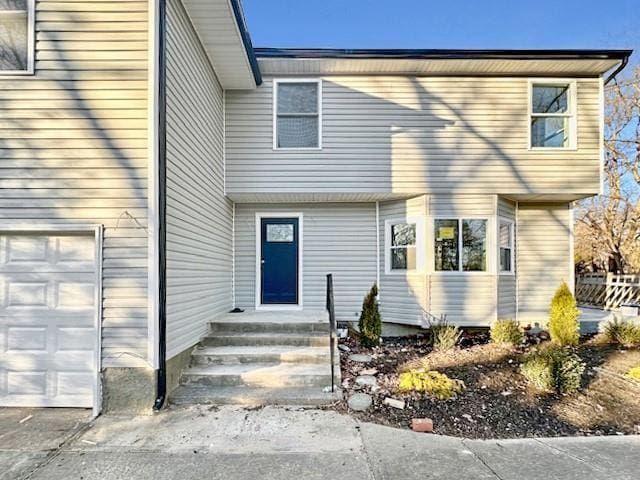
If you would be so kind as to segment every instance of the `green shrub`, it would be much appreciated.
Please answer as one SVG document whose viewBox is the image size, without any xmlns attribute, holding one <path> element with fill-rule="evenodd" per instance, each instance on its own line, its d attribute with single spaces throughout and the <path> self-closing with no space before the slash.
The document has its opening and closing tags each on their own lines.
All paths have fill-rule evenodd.
<svg viewBox="0 0 640 480">
<path fill-rule="evenodd" d="M 439 399 L 444 400 L 453 398 L 464 389 L 464 383 L 459 380 L 450 378 L 446 375 L 435 371 L 421 369 L 419 370 L 413 370 L 400 374 L 398 388 L 400 392 L 416 391 L 421 392 L 425 392 Z"/>
<path fill-rule="evenodd" d="M 577 307 L 576 301 L 567 284 L 564 281 L 557 290 L 551 302 L 550 319 L 548 327 L 551 340 L 555 343 L 562 346 L 575 345 L 579 342 L 579 325 L 578 321 L 580 313 Z"/>
<path fill-rule="evenodd" d="M 377 299 L 378 287 L 374 284 L 364 299 L 362 306 L 362 311 L 359 320 L 360 343 L 366 347 L 379 346 L 382 327 L 382 322 Z"/>
<path fill-rule="evenodd" d="M 433 346 L 435 350 L 443 351 L 453 349 L 458 343 L 462 335 L 462 330 L 457 326 L 450 324 L 444 319 L 435 322 L 430 325 Z"/>
<path fill-rule="evenodd" d="M 627 320 L 621 320 L 616 318 L 604 324 L 604 336 L 607 341 L 620 344 L 626 347 L 633 347 L 640 346 L 640 325 L 639 325 Z"/>
<path fill-rule="evenodd" d="M 516 346 L 520 345 L 524 339 L 523 331 L 518 322 L 514 320 L 496 320 L 491 326 L 490 333 L 491 339 L 494 343 L 503 344 L 508 344 Z"/>
<path fill-rule="evenodd" d="M 636 380 L 640 381 L 640 366 L 636 366 L 636 367 L 631 368 L 626 374 L 627 377 Z"/>
<path fill-rule="evenodd" d="M 569 350 L 555 345 L 546 345 L 531 352 L 525 356 L 521 369 L 522 374 L 536 387 L 542 390 L 563 393 L 572 393 L 578 390 L 580 386 L 582 375 L 585 369 L 585 365 L 577 355 Z"/>
</svg>

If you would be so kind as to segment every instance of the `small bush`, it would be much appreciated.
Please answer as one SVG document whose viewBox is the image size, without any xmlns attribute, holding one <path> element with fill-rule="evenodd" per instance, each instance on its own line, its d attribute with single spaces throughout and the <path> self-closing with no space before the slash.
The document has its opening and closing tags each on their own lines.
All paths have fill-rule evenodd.
<svg viewBox="0 0 640 480">
<path fill-rule="evenodd" d="M 639 366 L 631 368 L 627 373 L 626 376 L 631 379 L 640 381 L 640 366 Z"/>
<path fill-rule="evenodd" d="M 382 322 L 377 299 L 378 287 L 374 284 L 364 299 L 362 306 L 362 311 L 359 320 L 360 344 L 366 347 L 379 346 L 382 327 Z"/>
<path fill-rule="evenodd" d="M 551 340 L 555 343 L 562 346 L 575 345 L 579 342 L 579 325 L 578 321 L 580 313 L 577 307 L 576 301 L 567 284 L 564 281 L 557 290 L 551 302 L 550 319 L 548 327 Z"/>
<path fill-rule="evenodd" d="M 553 391 L 559 393 L 572 393 L 578 390 L 580 386 L 582 375 L 585 369 L 585 365 L 578 356 L 567 349 L 554 345 L 547 345 L 531 351 L 525 358 L 521 367 L 521 372 L 528 380 L 532 384 L 539 389 L 546 391 Z"/>
<path fill-rule="evenodd" d="M 447 400 L 453 398 L 464 389 L 464 383 L 459 380 L 450 378 L 446 375 L 438 372 L 421 369 L 422 370 L 413 370 L 400 374 L 398 389 L 402 392 L 414 391 L 425 392 L 441 400 Z"/>
<path fill-rule="evenodd" d="M 604 337 L 608 342 L 621 344 L 626 347 L 633 347 L 640 346 L 640 325 L 627 320 L 621 320 L 616 318 L 604 324 Z"/>
<path fill-rule="evenodd" d="M 524 341 L 524 335 L 522 329 L 517 321 L 513 320 L 496 320 L 492 325 L 490 331 L 491 340 L 495 343 L 502 344 L 509 344 L 513 346 L 518 346 Z"/>
<path fill-rule="evenodd" d="M 450 324 L 445 319 L 432 323 L 430 327 L 433 346 L 435 350 L 445 351 L 453 349 L 458 343 L 462 335 L 461 329 L 457 326 Z"/>
</svg>

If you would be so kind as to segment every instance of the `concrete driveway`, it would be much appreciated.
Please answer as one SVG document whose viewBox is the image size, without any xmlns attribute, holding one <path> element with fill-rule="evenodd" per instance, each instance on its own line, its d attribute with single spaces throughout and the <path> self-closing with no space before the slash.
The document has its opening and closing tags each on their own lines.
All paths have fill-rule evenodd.
<svg viewBox="0 0 640 480">
<path fill-rule="evenodd" d="M 151 480 L 204 479 L 327 479 L 346 478 L 351 480 L 412 479 L 431 479 L 568 480 L 572 479 L 611 480 L 637 479 L 640 468 L 640 437 L 623 437 L 494 441 L 471 441 L 413 432 L 357 422 L 350 417 L 327 411 L 280 408 L 246 409 L 235 407 L 216 408 L 202 406 L 170 409 L 151 417 L 100 417 L 83 431 L 42 457 L 44 450 L 33 449 L 41 455 L 28 479 L 147 479 Z M 0 478 L 23 478 L 14 472 Z M 58 442 L 60 437 L 48 440 L 50 446 Z M 34 443 L 22 441 L 28 447 Z"/>
<path fill-rule="evenodd" d="M 91 410 L 77 409 L 36 409 L 14 408 L 0 408 L 0 480 L 17 479 L 23 477 L 47 460 L 48 457 L 58 451 L 61 446 L 84 428 L 92 418 Z"/>
</svg>

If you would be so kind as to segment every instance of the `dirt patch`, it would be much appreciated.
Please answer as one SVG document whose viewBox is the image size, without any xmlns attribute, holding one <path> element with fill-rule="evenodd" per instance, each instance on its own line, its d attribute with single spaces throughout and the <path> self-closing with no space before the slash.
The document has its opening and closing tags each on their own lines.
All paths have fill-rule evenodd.
<svg viewBox="0 0 640 480">
<path fill-rule="evenodd" d="M 433 419 L 436 433 L 473 438 L 507 438 L 551 436 L 627 434 L 640 434 L 640 383 L 627 380 L 624 375 L 632 365 L 640 365 L 640 350 L 624 350 L 590 341 L 580 346 L 576 351 L 587 366 L 580 393 L 572 395 L 542 394 L 529 386 L 520 372 L 520 362 L 525 349 L 515 350 L 488 343 L 488 335 L 481 333 L 465 336 L 461 348 L 446 352 L 433 352 L 425 338 L 415 337 L 387 340 L 378 348 L 361 348 L 353 338 L 342 341 L 343 348 L 348 347 L 350 352 L 341 354 L 342 376 L 346 399 L 335 407 L 339 410 L 348 411 L 346 400 L 351 394 L 358 392 L 369 393 L 373 398 L 373 406 L 367 412 L 349 412 L 361 420 L 409 429 L 412 418 L 425 417 Z M 399 373 L 411 368 L 426 368 L 438 371 L 464 382 L 466 388 L 455 399 L 439 400 L 421 392 L 399 393 L 397 387 Z M 355 382 L 358 375 L 371 373 L 372 369 L 376 370 L 377 386 L 360 385 Z M 349 354 L 364 353 L 372 356 L 371 362 L 365 364 L 349 361 Z M 382 402 L 388 397 L 405 401 L 405 409 L 392 408 Z"/>
</svg>

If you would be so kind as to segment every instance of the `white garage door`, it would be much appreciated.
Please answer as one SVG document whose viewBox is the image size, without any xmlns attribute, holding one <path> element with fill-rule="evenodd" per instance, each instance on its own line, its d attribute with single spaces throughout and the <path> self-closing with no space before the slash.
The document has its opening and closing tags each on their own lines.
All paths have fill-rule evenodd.
<svg viewBox="0 0 640 480">
<path fill-rule="evenodd" d="M 55 233 L 14 233 L 2 232 L 0 236 L 0 406 L 13 406 L 93 407 L 97 386 L 97 362 L 98 340 L 96 313 L 96 252 L 94 235 Z"/>
</svg>

